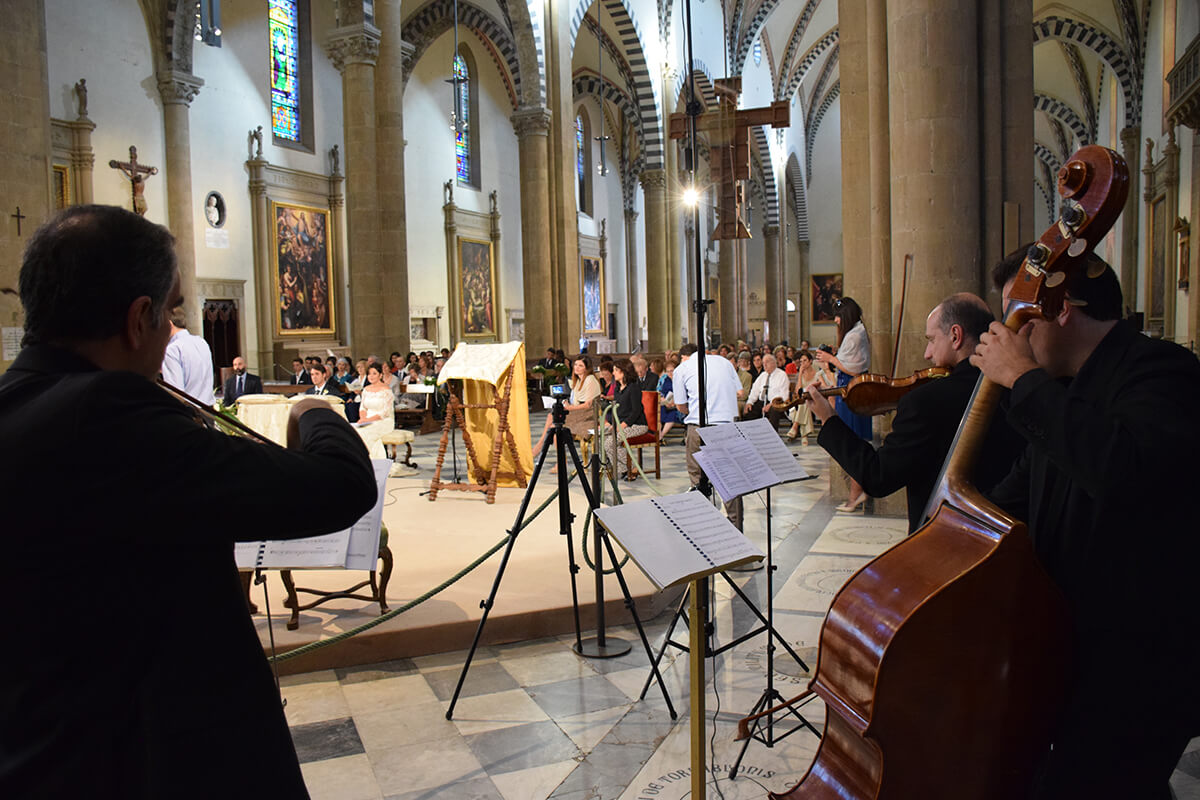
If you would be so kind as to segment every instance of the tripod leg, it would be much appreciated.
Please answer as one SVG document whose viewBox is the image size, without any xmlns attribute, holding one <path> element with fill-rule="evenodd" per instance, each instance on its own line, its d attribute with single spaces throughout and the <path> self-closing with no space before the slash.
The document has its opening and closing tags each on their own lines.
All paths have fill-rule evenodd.
<svg viewBox="0 0 1200 800">
<path fill-rule="evenodd" d="M 752 732 L 744 741 L 737 758 L 730 769 L 729 776 L 730 780 L 735 779 L 747 749 L 755 734 Z M 747 716 L 752 716 L 769 707 L 771 699 L 770 692 L 765 692 L 755 704 Z M 754 724 L 756 730 L 759 726 L 759 722 L 757 719 Z"/>
<path fill-rule="evenodd" d="M 488 598 L 481 601 L 482 615 L 469 651 L 446 714 L 446 719 L 452 719 L 453 712 L 484 629 L 488 616 L 493 605 L 506 567 L 518 536 L 524 524 L 524 517 L 548 451 L 544 449 L 536 465 L 527 490 L 521 502 L 513 528 L 508 533 L 509 539 L 506 546 Z"/>
<path fill-rule="evenodd" d="M 685 591 L 667 629 L 663 642 L 657 654 L 652 661 L 652 671 L 648 674 L 638 699 L 644 700 L 654 677 L 655 671 L 658 667 L 668 646 L 672 644 L 671 637 L 678 623 L 681 618 L 690 624 L 687 615 L 687 611 L 690 595 L 690 583 L 689 589 Z"/>
<path fill-rule="evenodd" d="M 783 647 L 802 669 L 807 672 L 811 670 L 790 645 L 770 624 L 767 619 L 740 587 L 723 572 L 719 573 L 734 590 L 751 611 L 767 629 L 770 636 L 778 640 Z"/>
<path fill-rule="evenodd" d="M 627 584 L 623 576 L 612 542 L 606 533 L 602 533 L 604 542 L 627 605 L 629 609 L 648 658 L 652 658 L 651 648 Z M 656 663 L 652 663 L 652 672 L 659 684 L 670 715 L 672 720 L 677 719 L 677 714 L 672 703 L 664 681 Z"/>
<path fill-rule="evenodd" d="M 557 463 L 559 467 L 557 476 L 560 534 L 566 537 L 571 585 L 573 612 L 576 640 L 576 652 L 582 652 L 583 648 L 581 629 L 577 583 L 577 575 L 580 569 L 575 560 L 571 529 L 574 518 L 570 510 L 570 504 L 565 442 L 564 437 L 564 430 L 560 424 L 556 424 L 548 431 L 556 446 Z M 548 446 L 543 448 L 543 457 L 548 450 Z"/>
</svg>

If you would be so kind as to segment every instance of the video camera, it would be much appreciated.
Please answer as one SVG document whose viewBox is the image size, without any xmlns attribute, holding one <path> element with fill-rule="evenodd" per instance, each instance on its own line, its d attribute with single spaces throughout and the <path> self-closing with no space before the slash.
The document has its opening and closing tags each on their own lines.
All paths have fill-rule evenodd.
<svg viewBox="0 0 1200 800">
<path fill-rule="evenodd" d="M 565 384 L 554 384 L 549 387 L 551 397 L 557 400 L 567 399 L 570 395 L 570 387 Z"/>
</svg>

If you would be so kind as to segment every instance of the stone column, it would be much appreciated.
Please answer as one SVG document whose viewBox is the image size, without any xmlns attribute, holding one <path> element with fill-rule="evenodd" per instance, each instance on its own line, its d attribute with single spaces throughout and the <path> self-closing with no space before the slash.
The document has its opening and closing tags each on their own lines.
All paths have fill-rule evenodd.
<svg viewBox="0 0 1200 800">
<path fill-rule="evenodd" d="M 787 338 L 786 325 L 786 304 L 784 274 L 780 251 L 780 228 L 776 224 L 763 227 L 766 294 L 766 317 L 768 324 L 771 343 L 778 343 Z"/>
<path fill-rule="evenodd" d="M 841 165 L 842 169 L 842 268 L 845 292 L 866 302 L 871 283 L 870 216 L 863 211 L 871 208 L 870 155 L 869 145 L 872 132 L 868 98 L 868 79 L 867 0 L 838 0 L 839 52 Z M 810 274 L 802 264 L 801 277 L 804 288 L 802 299 L 809 296 Z M 809 309 L 803 311 L 802 332 L 808 323 Z"/>
<path fill-rule="evenodd" d="M 1188 346 L 1194 349 L 1200 334 L 1200 236 L 1192 235 L 1200 231 L 1197 221 L 1200 216 L 1200 135 L 1193 135 L 1192 140 L 1191 169 L 1190 185 L 1191 189 L 1191 212 L 1189 240 L 1189 259 L 1188 272 L 1189 280 L 1188 303 Z M 1196 130 L 1193 125 L 1195 134 L 1200 134 L 1200 130 Z"/>
<path fill-rule="evenodd" d="M 189 108 L 204 81 L 189 73 L 167 68 L 158 74 L 158 88 L 163 102 L 165 153 L 164 173 L 167 195 L 168 226 L 176 240 L 176 249 L 188 329 L 197 336 L 201 334 L 200 306 L 196 291 L 195 236 L 193 218 Z"/>
<path fill-rule="evenodd" d="M 257 327 L 257 362 L 249 358 L 249 368 L 265 379 L 280 377 L 275 370 L 275 303 L 273 299 L 277 293 L 277 278 L 273 275 L 270 265 L 273 225 L 270 220 L 265 175 L 266 163 L 260 147 L 257 152 L 247 163 L 251 204 L 254 260 L 255 266 L 255 316 Z"/>
<path fill-rule="evenodd" d="M 680 308 L 681 285 L 686 285 L 686 279 L 681 283 L 682 251 L 680 216 L 683 209 L 678 200 L 680 196 L 680 180 L 679 157 L 681 142 L 667 140 L 664 150 L 667 180 L 664 211 L 667 225 L 667 252 L 666 256 L 667 272 L 667 341 L 659 348 L 677 348 L 682 327 Z M 675 82 L 676 70 L 669 65 L 663 65 L 660 95 L 663 99 L 662 117 L 665 123 L 676 110 Z"/>
<path fill-rule="evenodd" d="M 888 96 L 888 53 L 886 4 L 881 0 L 866 3 L 867 69 L 867 102 L 869 123 L 868 163 L 870 207 L 868 220 L 871 288 L 869 297 L 861 297 L 872 347 L 872 363 L 876 372 L 883 372 L 890 364 L 893 342 L 892 299 L 890 141 Z"/>
<path fill-rule="evenodd" d="M 390 349 L 383 318 L 395 311 L 384 304 L 384 280 L 380 251 L 377 167 L 378 163 L 376 89 L 376 66 L 380 44 L 380 31 L 370 22 L 364 20 L 332 30 L 325 42 L 329 57 L 342 76 L 343 112 L 346 170 L 346 208 L 349 261 L 347 266 L 351 298 L 351 328 L 354 340 L 346 342 L 357 352 L 385 355 Z"/>
<path fill-rule="evenodd" d="M 668 312 L 666 195 L 666 172 L 660 169 L 643 171 L 639 177 L 643 188 L 646 219 L 644 224 L 646 262 L 647 321 L 649 348 L 653 351 L 661 350 L 668 346 L 670 340 L 668 328 L 669 321 Z"/>
<path fill-rule="evenodd" d="M 384 333 L 390 349 L 404 353 L 410 349 L 410 326 L 405 187 L 405 146 L 403 116 L 404 63 L 413 55 L 415 48 L 401 39 L 401 0 L 375 0 L 375 23 L 380 31 L 380 44 L 375 79 L 378 208 L 387 212 L 378 215 L 380 264 L 383 276 L 384 308 Z"/>
<path fill-rule="evenodd" d="M 549 179 L 547 137 L 550 126 L 550 111 L 542 106 L 522 106 L 511 117 L 518 140 L 520 181 L 525 341 L 527 354 L 543 352 L 547 347 L 557 347 L 552 313 L 554 298 L 551 282 L 551 237 L 548 199 Z"/>
<path fill-rule="evenodd" d="M 797 308 L 795 332 L 796 342 L 807 337 L 815 347 L 811 325 L 811 271 L 809 267 L 809 241 L 802 241 L 797 243 L 799 286 L 797 294 Z"/>
<path fill-rule="evenodd" d="M 718 289 L 719 293 L 717 318 L 719 322 L 721 343 L 732 343 L 738 338 L 738 282 L 735 250 L 738 246 L 737 240 L 720 240 L 718 244 Z"/>
<path fill-rule="evenodd" d="M 71 147 L 72 197 L 75 204 L 91 204 L 94 198 L 93 189 L 94 152 L 91 140 L 91 135 L 97 125 L 86 116 L 86 109 L 77 119 L 68 123 L 71 133 L 72 142 Z"/>
<path fill-rule="evenodd" d="M 625 284 L 628 344 L 625 351 L 631 352 L 636 349 L 640 339 L 640 314 L 637 288 L 637 262 L 636 229 L 637 212 L 627 207 L 624 211 L 624 223 L 625 261 L 626 265 Z"/>
<path fill-rule="evenodd" d="M 1120 217 L 1122 233 L 1120 261 L 1120 265 L 1113 265 L 1120 275 L 1124 304 L 1128 310 L 1137 310 L 1138 304 L 1139 288 L 1137 278 L 1138 271 L 1139 221 L 1140 204 L 1136 186 L 1141 167 L 1141 130 L 1140 125 L 1123 128 L 1120 133 L 1123 155 L 1127 163 L 1132 185 L 1128 195 L 1124 210 Z"/>
</svg>

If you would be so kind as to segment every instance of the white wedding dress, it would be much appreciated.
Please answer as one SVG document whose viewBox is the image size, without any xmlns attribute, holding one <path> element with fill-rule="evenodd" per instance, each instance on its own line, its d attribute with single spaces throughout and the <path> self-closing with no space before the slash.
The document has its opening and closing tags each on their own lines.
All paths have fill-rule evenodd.
<svg viewBox="0 0 1200 800">
<path fill-rule="evenodd" d="M 369 457 L 373 459 L 382 459 L 387 457 L 380 437 L 395 429 L 394 404 L 394 395 L 390 390 L 378 391 L 364 390 L 361 396 L 360 419 L 379 415 L 381 419 L 356 428 L 367 447 Z"/>
</svg>

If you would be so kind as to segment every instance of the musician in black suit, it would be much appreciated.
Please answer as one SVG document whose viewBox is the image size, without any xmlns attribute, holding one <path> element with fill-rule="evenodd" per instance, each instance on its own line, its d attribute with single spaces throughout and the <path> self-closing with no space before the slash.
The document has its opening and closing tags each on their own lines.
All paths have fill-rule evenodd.
<svg viewBox="0 0 1200 800">
<path fill-rule="evenodd" d="M 1039 560 L 1066 597 L 1070 614 L 1072 655 L 1067 697 L 1034 796 L 1038 800 L 1172 797 L 1168 783 L 1191 737 L 1200 735 L 1200 643 L 1195 618 L 1200 599 L 1196 570 L 1200 555 L 1193 496 L 1200 436 L 1194 404 L 1200 395 L 1200 362 L 1180 345 L 1147 337 L 1122 318 L 1123 300 L 1119 281 L 1111 266 L 1091 255 L 1093 278 L 1082 270 L 1066 279 L 1066 301 L 1054 319 L 1034 318 L 1017 333 L 995 323 L 983 337 L 972 360 L 994 383 L 1011 388 L 1007 417 L 1026 451 L 1014 469 L 989 495 L 996 504 L 1027 524 Z M 1125 664 L 1130 703 L 1113 690 L 1118 664 Z M 1003 289 L 1006 300 L 1014 276 Z"/>
<path fill-rule="evenodd" d="M 327 367 L 321 361 L 314 362 L 309 370 L 312 386 L 304 394 L 309 395 L 335 396 L 344 399 L 342 388 L 337 382 L 329 379 Z"/>
<path fill-rule="evenodd" d="M 296 357 L 293 361 L 293 373 L 290 379 L 290 385 L 311 385 L 312 381 L 308 369 L 303 361 Z"/>
<path fill-rule="evenodd" d="M 855 434 L 834 412 L 830 404 L 815 387 L 809 390 L 809 401 L 823 424 L 817 442 L 864 488 L 865 496 L 885 496 L 906 487 L 910 534 L 923 524 L 923 514 L 960 421 L 979 376 L 979 371 L 968 362 L 980 337 L 994 317 L 982 299 L 966 293 L 950 296 L 927 316 L 925 358 L 937 366 L 953 369 L 950 375 L 914 388 L 900 400 L 891 432 L 878 450 Z M 995 417 L 974 478 L 977 486 L 986 491 L 1006 475 L 1024 446 L 999 416 Z"/>
<path fill-rule="evenodd" d="M 234 357 L 232 364 L 235 374 L 225 381 L 223 395 L 223 403 L 230 406 L 241 396 L 245 394 L 257 394 L 263 392 L 263 385 L 261 379 L 256 375 L 247 372 L 245 359 L 239 355 Z"/>
<path fill-rule="evenodd" d="M 234 558 L 234 541 L 311 536 L 347 528 L 375 504 L 376 484 L 362 439 L 322 399 L 303 399 L 289 412 L 288 449 L 230 436 L 196 423 L 194 412 L 154 383 L 170 334 L 169 311 L 182 302 L 174 239 L 166 229 L 122 208 L 84 205 L 66 208 L 30 237 L 18 280 L 25 317 L 24 349 L 0 380 L 0 438 L 9 457 L 0 460 L 0 502 L 6 510 L 0 533 L 0 580 L 8 599 L 5 633 L 21 646 L 0 661 L 0 798 L 264 797 L 303 800 L 308 796 L 281 704 L 239 581 Z M 82 481 L 70 479 L 77 469 L 62 452 L 103 453 L 105 464 Z M 292 492 L 302 497 L 336 496 L 337 503 L 289 503 Z M 171 578 L 148 595 L 146 577 L 167 571 Z M 91 611 L 113 622 L 102 625 L 80 616 L 80 597 Z M 215 500 L 235 511 L 216 522 L 210 511 Z M 87 512 L 64 513 L 64 486 L 70 484 L 71 506 Z M 178 598 L 196 612 L 180 625 Z M 46 592 L 47 585 L 70 587 L 70 591 Z"/>
</svg>

